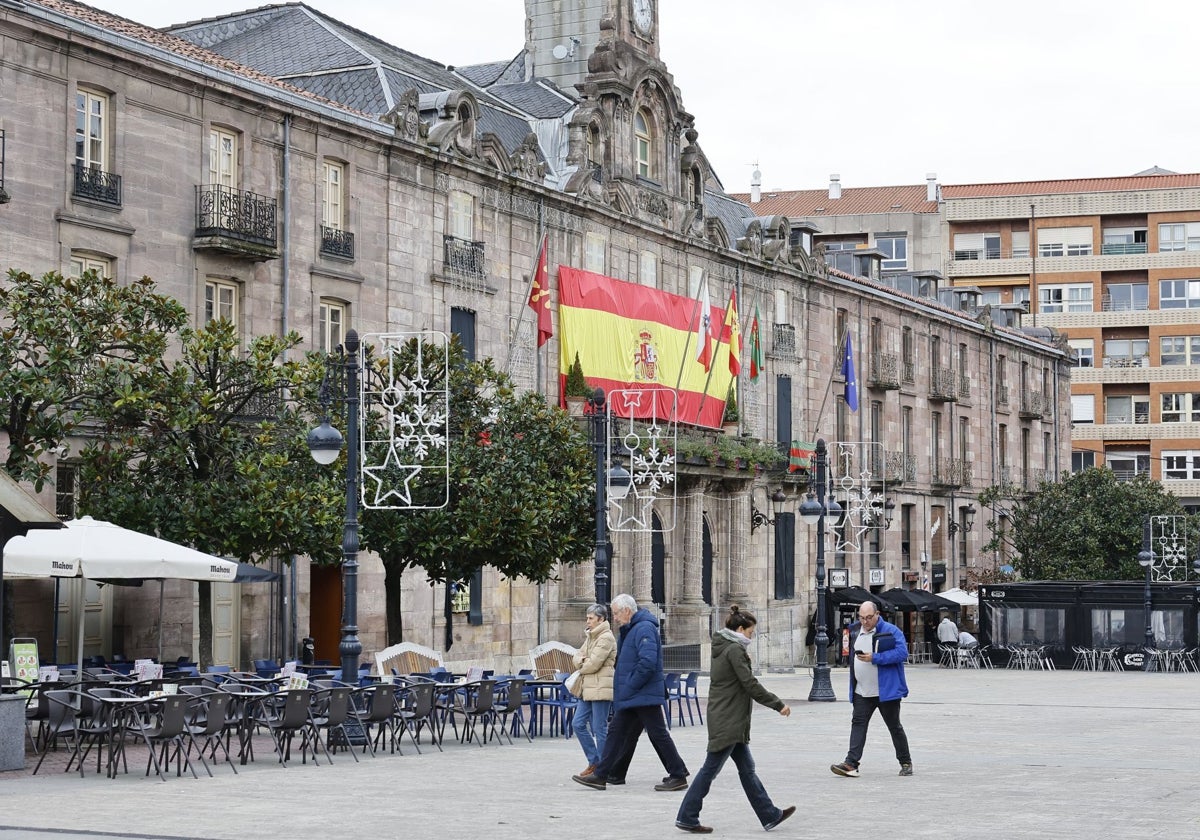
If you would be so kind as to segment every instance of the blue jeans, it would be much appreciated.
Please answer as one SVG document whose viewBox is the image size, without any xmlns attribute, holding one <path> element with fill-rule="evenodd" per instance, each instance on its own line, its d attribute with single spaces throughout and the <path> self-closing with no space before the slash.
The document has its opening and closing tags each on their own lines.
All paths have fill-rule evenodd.
<svg viewBox="0 0 1200 840">
<path fill-rule="evenodd" d="M 579 740 L 589 764 L 594 766 L 600 763 L 608 732 L 608 720 L 612 702 L 607 700 L 586 701 L 579 698 L 576 705 L 573 721 L 573 729 Z"/>
<path fill-rule="evenodd" d="M 688 826 L 698 825 L 704 797 L 708 794 L 712 783 L 721 770 L 727 759 L 731 758 L 738 770 L 740 782 L 749 802 L 763 827 L 777 820 L 782 816 L 782 811 L 775 806 L 756 774 L 755 764 L 748 745 L 744 743 L 737 743 L 717 752 L 708 752 L 704 763 L 692 781 L 677 813 L 676 823 Z"/>
</svg>

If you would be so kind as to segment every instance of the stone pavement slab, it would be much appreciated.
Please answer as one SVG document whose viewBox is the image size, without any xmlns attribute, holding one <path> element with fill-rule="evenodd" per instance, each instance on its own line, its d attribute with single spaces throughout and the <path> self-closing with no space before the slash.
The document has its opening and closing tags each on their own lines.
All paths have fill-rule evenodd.
<svg viewBox="0 0 1200 840">
<path fill-rule="evenodd" d="M 785 837 L 886 836 L 900 838 L 1183 838 L 1200 837 L 1200 675 L 1172 674 L 942 670 L 932 666 L 908 667 L 911 694 L 901 715 L 911 743 L 916 776 L 901 779 L 886 730 L 877 716 L 872 723 L 859 779 L 838 778 L 827 769 L 845 756 L 850 718 L 845 669 L 832 672 L 838 703 L 807 703 L 810 676 L 767 674 L 760 679 L 794 707 L 788 720 L 760 707 L 755 714 L 752 745 L 760 776 L 778 806 L 797 805 L 799 813 L 772 834 Z M 425 746 L 423 755 L 367 757 L 358 765 L 341 753 L 331 765 L 279 767 L 261 747 L 257 761 L 235 776 L 228 767 L 214 767 L 215 778 L 144 778 L 138 768 L 116 779 L 61 773 L 0 773 L 0 840 L 45 840 L 58 837 L 179 838 L 219 840 L 306 834 L 318 829 L 360 836 L 506 840 L 597 835 L 634 840 L 680 836 L 672 824 L 682 794 L 653 791 L 664 771 L 644 738 L 624 786 L 596 792 L 570 781 L 587 764 L 575 740 L 541 738 L 511 746 L 447 744 L 443 754 Z M 714 837 L 748 837 L 761 831 L 742 793 L 732 764 L 727 766 L 707 799 L 701 821 L 717 828 Z M 693 772 L 702 764 L 706 739 L 703 726 L 675 727 L 672 735 Z"/>
</svg>

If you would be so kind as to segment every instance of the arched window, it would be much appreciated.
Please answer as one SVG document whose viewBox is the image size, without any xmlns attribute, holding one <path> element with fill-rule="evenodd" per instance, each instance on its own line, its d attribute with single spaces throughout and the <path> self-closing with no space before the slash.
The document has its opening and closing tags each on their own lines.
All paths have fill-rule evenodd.
<svg viewBox="0 0 1200 840">
<path fill-rule="evenodd" d="M 634 123 L 636 164 L 637 177 L 650 178 L 654 176 L 652 161 L 653 139 L 650 116 L 645 109 L 639 109 L 636 113 Z"/>
<path fill-rule="evenodd" d="M 586 148 L 587 162 L 595 166 L 601 165 L 601 148 L 599 127 L 594 123 L 588 126 L 586 133 Z"/>
</svg>

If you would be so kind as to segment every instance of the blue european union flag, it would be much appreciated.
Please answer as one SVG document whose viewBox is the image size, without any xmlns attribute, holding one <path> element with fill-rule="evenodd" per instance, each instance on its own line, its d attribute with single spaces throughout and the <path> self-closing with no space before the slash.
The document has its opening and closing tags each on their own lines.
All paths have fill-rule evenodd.
<svg viewBox="0 0 1200 840">
<path fill-rule="evenodd" d="M 856 412 L 858 408 L 858 386 L 854 363 L 850 331 L 846 332 L 844 350 L 841 372 L 845 380 L 845 387 L 844 398 L 847 405 L 852 412 Z"/>
</svg>

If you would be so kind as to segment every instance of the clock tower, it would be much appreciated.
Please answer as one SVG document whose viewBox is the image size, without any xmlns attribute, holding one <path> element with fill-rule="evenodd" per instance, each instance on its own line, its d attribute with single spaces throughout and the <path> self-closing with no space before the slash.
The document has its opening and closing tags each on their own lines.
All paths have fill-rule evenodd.
<svg viewBox="0 0 1200 840">
<path fill-rule="evenodd" d="M 588 73 L 588 62 L 600 41 L 618 41 L 648 58 L 658 60 L 659 0 L 525 0 L 526 14 L 526 56 L 525 79 L 542 78 L 551 81 L 567 92 L 574 93 L 576 84 L 583 82 Z"/>
</svg>

